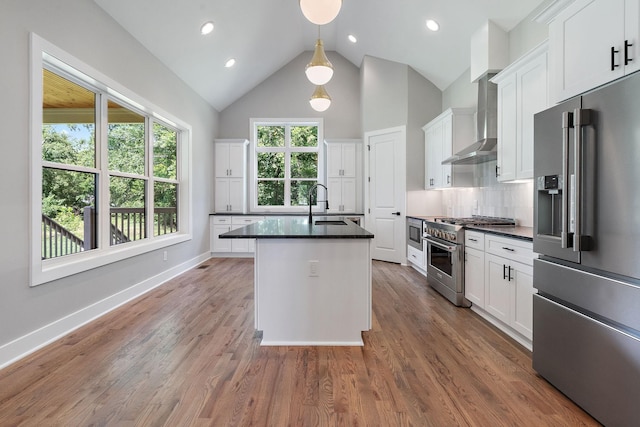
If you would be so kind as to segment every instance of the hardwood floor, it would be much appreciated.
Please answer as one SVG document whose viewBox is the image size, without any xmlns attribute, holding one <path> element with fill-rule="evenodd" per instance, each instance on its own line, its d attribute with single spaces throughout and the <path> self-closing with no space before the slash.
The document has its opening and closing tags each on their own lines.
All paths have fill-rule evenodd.
<svg viewBox="0 0 640 427">
<path fill-rule="evenodd" d="M 253 259 L 213 259 L 20 361 L 0 371 L 0 426 L 86 426 L 91 425 L 210 426 L 245 425 L 294 426 L 460 426 L 586 426 L 598 424 L 532 370 L 530 353 L 468 310 L 454 307 L 426 285 L 426 279 L 410 268 L 374 261 L 373 278 L 374 328 L 364 334 L 365 347 L 259 347 L 260 337 L 253 327 Z"/>
</svg>

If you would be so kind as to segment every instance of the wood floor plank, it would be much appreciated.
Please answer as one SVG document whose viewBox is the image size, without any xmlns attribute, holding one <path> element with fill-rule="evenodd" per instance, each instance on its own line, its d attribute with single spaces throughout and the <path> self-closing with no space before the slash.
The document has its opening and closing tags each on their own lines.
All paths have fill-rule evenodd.
<svg viewBox="0 0 640 427">
<path fill-rule="evenodd" d="M 599 424 L 533 371 L 529 352 L 468 309 L 456 308 L 426 285 L 426 279 L 411 268 L 380 262 L 373 262 L 373 329 L 363 333 L 364 347 L 260 347 L 261 334 L 253 329 L 253 259 L 213 259 L 12 365 L 0 371 L 0 426 L 76 426 L 101 425 L 134 426 L 427 426 L 594 426 Z"/>
</svg>

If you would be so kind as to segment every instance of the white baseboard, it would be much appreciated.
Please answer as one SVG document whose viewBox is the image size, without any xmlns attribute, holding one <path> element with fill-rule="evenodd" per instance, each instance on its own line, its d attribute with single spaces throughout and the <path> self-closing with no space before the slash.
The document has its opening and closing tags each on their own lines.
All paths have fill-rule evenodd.
<svg viewBox="0 0 640 427">
<path fill-rule="evenodd" d="M 482 309 L 474 305 L 473 304 L 470 308 L 472 311 L 487 321 L 500 330 L 513 339 L 528 350 L 532 352 L 532 341 L 525 337 L 520 334 L 519 333 L 495 318 L 491 315 Z"/>
<path fill-rule="evenodd" d="M 134 299 L 159 286 L 194 267 L 210 258 L 211 253 L 207 252 L 130 287 L 53 322 L 1 346 L 0 347 L 0 369 L 5 367 L 19 360 L 90 322 Z"/>
</svg>

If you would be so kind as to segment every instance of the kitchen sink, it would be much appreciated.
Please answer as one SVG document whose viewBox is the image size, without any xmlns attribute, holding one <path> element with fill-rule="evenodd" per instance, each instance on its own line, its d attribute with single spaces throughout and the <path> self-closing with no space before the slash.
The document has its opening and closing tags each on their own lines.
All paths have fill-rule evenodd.
<svg viewBox="0 0 640 427">
<path fill-rule="evenodd" d="M 315 225 L 347 225 L 345 221 L 341 220 L 316 220 L 315 223 Z"/>
</svg>

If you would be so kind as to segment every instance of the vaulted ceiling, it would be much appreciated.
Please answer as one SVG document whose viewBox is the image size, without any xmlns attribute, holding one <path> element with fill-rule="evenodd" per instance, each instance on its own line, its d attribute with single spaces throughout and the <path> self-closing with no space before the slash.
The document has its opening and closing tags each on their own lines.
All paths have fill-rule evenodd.
<svg viewBox="0 0 640 427">
<path fill-rule="evenodd" d="M 94 0 L 99 5 L 177 75 L 220 112 L 301 53 L 313 50 L 319 27 L 304 19 L 296 0 Z M 443 91 L 469 67 L 471 35 L 489 18 L 508 32 L 545 0 L 343 0 L 342 10 L 334 21 L 319 28 L 326 50 L 335 51 L 359 67 L 364 56 L 368 55 L 409 65 Z M 216 27 L 210 35 L 200 35 L 200 26 L 207 21 L 213 21 Z M 440 32 L 430 32 L 424 22 L 430 18 L 440 23 Z M 225 69 L 225 61 L 236 58 L 236 65 Z M 346 38 L 351 33 L 359 40 L 354 44 Z"/>
</svg>

